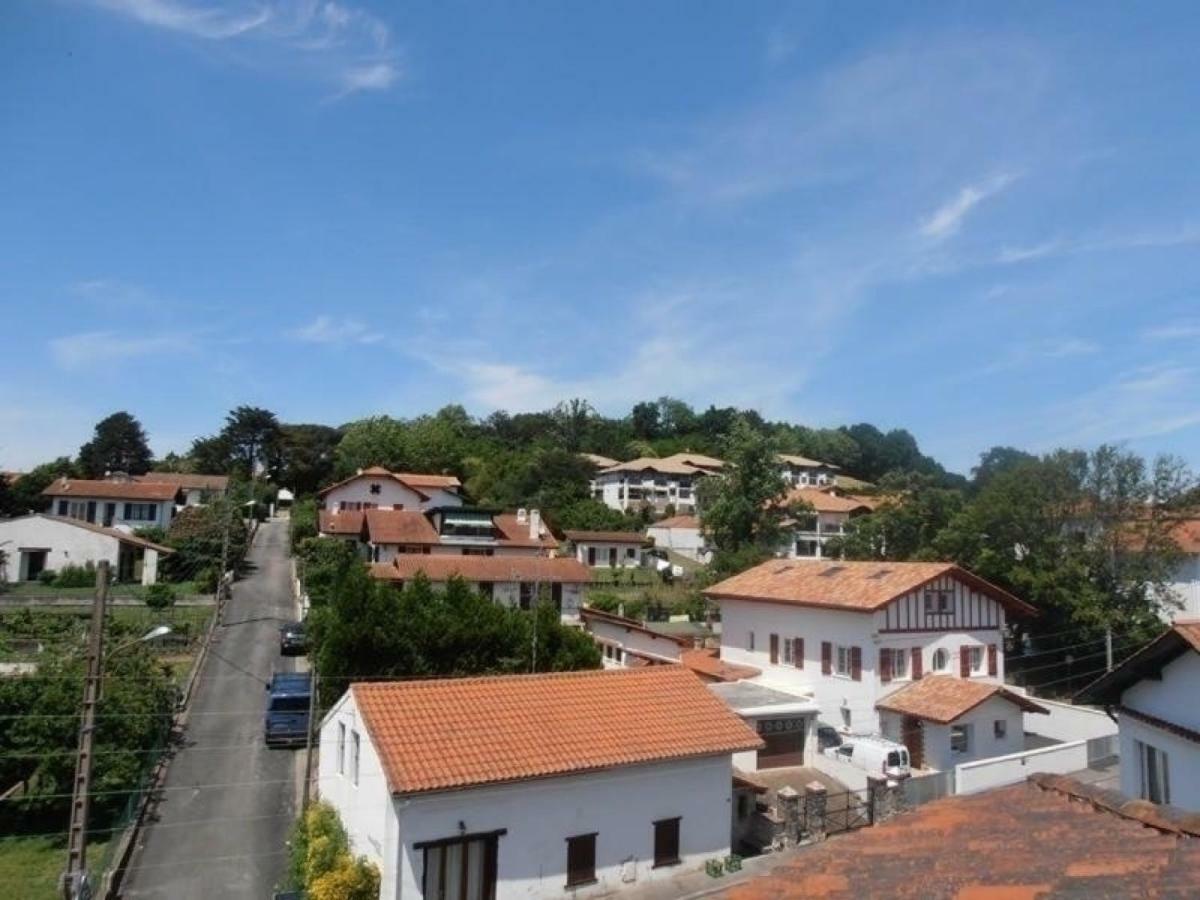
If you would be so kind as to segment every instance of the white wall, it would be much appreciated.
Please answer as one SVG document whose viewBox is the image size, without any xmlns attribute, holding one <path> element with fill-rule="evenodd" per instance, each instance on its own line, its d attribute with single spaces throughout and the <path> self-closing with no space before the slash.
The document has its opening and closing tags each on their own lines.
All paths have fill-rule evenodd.
<svg viewBox="0 0 1200 900">
<path fill-rule="evenodd" d="M 643 552 L 641 546 L 623 543 L 596 541 L 581 541 L 576 543 L 576 557 L 579 562 L 588 565 L 588 550 L 593 547 L 595 551 L 595 568 L 610 568 L 609 556 L 612 549 L 616 551 L 616 568 L 640 566 Z M 630 550 L 634 551 L 632 556 L 627 555 Z"/>
<path fill-rule="evenodd" d="M 589 632 L 600 642 L 620 647 L 624 650 L 631 650 L 644 655 L 667 661 L 678 661 L 684 648 L 677 642 L 665 636 L 648 634 L 640 630 L 628 629 L 624 626 L 594 618 L 589 618 L 586 625 Z"/>
<path fill-rule="evenodd" d="M 4 545 L 9 557 L 4 576 L 9 583 L 23 580 L 23 555 L 20 548 L 47 549 L 46 569 L 57 571 L 68 565 L 82 566 L 89 562 L 96 563 L 106 559 L 116 573 L 121 543 L 117 538 L 42 516 L 33 515 L 0 521 L 0 545 Z M 154 582 L 157 572 L 157 551 L 147 550 L 143 559 L 142 583 L 149 584 Z"/>
<path fill-rule="evenodd" d="M 412 844 L 458 835 L 461 822 L 468 834 L 507 829 L 498 842 L 497 898 L 563 897 L 565 890 L 567 837 L 596 832 L 597 883 L 568 892 L 574 897 L 594 897 L 623 888 L 667 879 L 683 871 L 702 868 L 704 860 L 728 855 L 732 824 L 732 768 L 729 755 L 613 769 L 605 772 L 526 781 L 508 785 L 413 797 L 396 801 L 400 828 L 399 889 L 391 892 L 385 879 L 382 900 L 406 900 L 419 897 L 424 855 Z M 680 816 L 680 865 L 653 869 L 653 821 Z M 633 880 L 622 879 L 622 867 Z"/>
<path fill-rule="evenodd" d="M 362 476 L 332 490 L 322 498 L 326 509 L 336 512 L 342 503 L 373 503 L 377 508 L 390 509 L 401 503 L 405 510 L 422 510 L 442 506 L 462 506 L 462 499 L 459 495 L 445 490 L 430 488 L 422 488 L 422 492 L 430 497 L 424 501 L 419 494 L 394 479 L 387 477 Z M 379 485 L 379 493 L 371 493 L 372 485 Z"/>
<path fill-rule="evenodd" d="M 1200 731 L 1200 705 L 1196 701 L 1196 695 L 1200 687 L 1200 654 L 1188 651 L 1163 667 L 1161 680 L 1144 679 L 1122 693 L 1122 705 L 1196 731 Z"/>
<path fill-rule="evenodd" d="M 1049 714 L 1024 713 L 1024 726 L 1026 731 L 1050 739 L 1066 742 L 1116 735 L 1118 731 L 1117 724 L 1103 710 L 1094 707 L 1077 705 L 1033 697 L 1038 704 L 1049 710 Z M 1010 690 L 1020 693 L 1028 693 L 1014 686 L 1009 686 Z"/>
<path fill-rule="evenodd" d="M 441 555 L 460 556 L 464 554 L 464 550 L 484 548 L 493 549 L 493 556 L 524 557 L 548 555 L 544 549 L 535 547 L 490 546 L 483 542 L 476 544 L 444 544 L 430 545 L 430 555 Z M 382 544 L 368 544 L 372 549 L 372 559 L 377 562 L 390 562 L 397 554 L 402 546 L 414 546 L 416 545 Z"/>
<path fill-rule="evenodd" d="M 1200 810 L 1200 746 L 1170 732 L 1119 713 L 1119 721 L 1122 791 L 1134 797 L 1140 796 L 1140 763 L 1133 741 L 1139 740 L 1167 752 L 1171 803 L 1187 809 Z M 1123 692 L 1121 702 L 1123 706 L 1194 731 L 1200 731 L 1200 706 L 1195 699 L 1200 683 L 1200 654 L 1187 652 L 1166 665 L 1161 672 L 1161 680 L 1144 679 Z"/>
<path fill-rule="evenodd" d="M 1021 709 L 1012 703 L 994 696 L 955 721 L 953 725 L 969 726 L 971 731 L 967 753 L 951 752 L 951 725 L 942 725 L 927 721 L 923 722 L 924 762 L 926 768 L 945 770 L 964 763 L 1022 752 L 1024 748 L 1024 735 Z M 884 733 L 898 742 L 901 738 L 900 723 L 901 716 L 888 712 L 883 714 Z M 1006 722 L 1006 735 L 1002 738 L 994 737 L 994 723 L 997 719 Z"/>
<path fill-rule="evenodd" d="M 957 794 L 970 794 L 996 787 L 1021 782 L 1034 773 L 1067 774 L 1084 770 L 1088 765 L 1087 741 L 1076 741 L 959 765 L 956 767 L 955 790 Z"/>
<path fill-rule="evenodd" d="M 1169 588 L 1175 599 L 1183 604 L 1182 608 L 1173 607 L 1164 611 L 1166 619 L 1200 617 L 1200 554 L 1191 554 L 1185 558 L 1171 578 Z"/>
<path fill-rule="evenodd" d="M 611 508 L 623 510 L 646 504 L 662 510 L 668 503 L 674 505 L 678 513 L 685 514 L 695 511 L 696 497 L 695 482 L 705 476 L 662 476 L 652 472 L 627 472 L 621 473 L 598 474 L 593 483 L 600 493 L 599 499 Z M 629 499 L 629 488 L 637 489 L 642 492 L 642 499 Z M 656 478 L 664 479 L 666 485 L 655 485 Z"/>
<path fill-rule="evenodd" d="M 168 527 L 173 519 L 175 508 L 173 500 L 156 501 L 138 500 L 118 500 L 81 496 L 53 497 L 48 513 L 54 515 L 65 515 L 88 522 L 85 512 L 74 514 L 60 512 L 60 503 L 67 502 L 69 511 L 73 506 L 86 511 L 89 503 L 95 503 L 95 513 L 90 523 L 108 527 L 125 526 L 131 529 L 151 527 Z M 149 505 L 154 507 L 154 519 L 126 519 L 125 514 L 125 506 L 127 502 L 142 507 Z M 106 519 L 106 504 L 113 504 L 114 514 L 110 524 Z"/>
<path fill-rule="evenodd" d="M 687 558 L 700 562 L 707 562 L 710 555 L 699 528 L 661 528 L 651 525 L 646 530 L 647 536 L 654 539 L 656 548 L 671 550 Z"/>
</svg>

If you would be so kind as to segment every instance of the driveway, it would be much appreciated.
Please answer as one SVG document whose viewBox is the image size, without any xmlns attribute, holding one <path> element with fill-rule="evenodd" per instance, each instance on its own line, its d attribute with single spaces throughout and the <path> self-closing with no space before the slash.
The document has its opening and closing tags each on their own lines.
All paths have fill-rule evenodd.
<svg viewBox="0 0 1200 900">
<path fill-rule="evenodd" d="M 183 746 L 170 763 L 161 795 L 140 835 L 121 892 L 121 897 L 202 900 L 210 898 L 269 898 L 286 865 L 286 839 L 294 817 L 303 752 L 267 749 L 262 741 L 265 688 L 273 671 L 295 671 L 296 661 L 279 655 L 278 628 L 281 621 L 295 617 L 289 577 L 288 538 L 286 522 L 264 522 L 250 551 L 251 574 L 234 586 L 223 626 L 218 628 L 192 698 Z"/>
</svg>

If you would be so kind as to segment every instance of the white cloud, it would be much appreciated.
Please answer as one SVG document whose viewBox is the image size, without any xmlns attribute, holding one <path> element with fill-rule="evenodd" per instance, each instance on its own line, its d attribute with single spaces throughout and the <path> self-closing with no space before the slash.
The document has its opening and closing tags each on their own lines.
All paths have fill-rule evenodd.
<svg viewBox="0 0 1200 900">
<path fill-rule="evenodd" d="M 1189 340 L 1200 337 L 1200 322 L 1192 321 L 1182 321 L 1148 329 L 1142 332 L 1142 337 L 1147 340 L 1158 341 Z"/>
<path fill-rule="evenodd" d="M 1092 235 L 1074 239 L 1055 238 L 1026 247 L 1005 247 L 991 261 L 998 264 L 1011 264 L 1046 258 L 1100 252 L 1118 252 L 1143 249 L 1168 248 L 1200 244 L 1200 228 L 1189 224 L 1175 229 Z"/>
<path fill-rule="evenodd" d="M 919 233 L 928 238 L 939 240 L 948 237 L 958 231 L 966 217 L 978 204 L 1002 191 L 1016 180 L 1016 176 L 1012 174 L 999 174 L 979 183 L 965 186 L 952 198 L 932 213 L 919 227 Z"/>
<path fill-rule="evenodd" d="M 318 315 L 313 321 L 301 327 L 287 331 L 286 336 L 294 340 L 309 343 L 334 345 L 357 344 L 374 344 L 383 340 L 384 335 L 370 330 L 366 325 L 359 321 L 351 319 L 336 319 L 327 315 Z"/>
<path fill-rule="evenodd" d="M 387 24 L 369 12 L 330 0 L 225 0 L 204 4 L 194 0 L 89 0 L 94 6 L 148 26 L 203 41 L 222 42 L 259 52 L 255 63 L 272 68 L 309 70 L 342 88 L 339 97 L 356 91 L 387 90 L 400 78 L 399 55 Z"/>
<path fill-rule="evenodd" d="M 150 356 L 190 352 L 194 349 L 194 342 L 184 335 L 167 334 L 148 336 L 129 336 L 110 331 L 93 331 L 64 336 L 49 341 L 51 353 L 56 363 L 64 369 L 75 370 L 122 365 L 134 359 Z"/>
</svg>

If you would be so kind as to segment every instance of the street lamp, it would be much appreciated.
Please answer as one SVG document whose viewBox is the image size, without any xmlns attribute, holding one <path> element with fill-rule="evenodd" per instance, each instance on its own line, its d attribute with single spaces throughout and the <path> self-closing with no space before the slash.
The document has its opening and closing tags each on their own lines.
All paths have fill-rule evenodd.
<svg viewBox="0 0 1200 900">
<path fill-rule="evenodd" d="M 172 626 L 163 624 L 156 626 L 140 637 L 124 642 L 106 653 L 105 659 L 111 658 L 115 654 L 136 644 L 150 641 L 166 635 L 172 632 Z"/>
</svg>

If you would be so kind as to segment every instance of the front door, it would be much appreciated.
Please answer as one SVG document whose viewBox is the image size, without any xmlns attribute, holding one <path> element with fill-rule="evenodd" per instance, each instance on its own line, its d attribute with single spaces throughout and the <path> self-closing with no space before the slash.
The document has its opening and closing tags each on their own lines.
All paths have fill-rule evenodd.
<svg viewBox="0 0 1200 900">
<path fill-rule="evenodd" d="M 921 720 L 910 716 L 905 716 L 902 721 L 901 730 L 901 738 L 902 742 L 908 750 L 910 759 L 910 766 L 916 770 L 924 767 L 923 751 L 924 749 L 923 732 Z"/>
<path fill-rule="evenodd" d="M 116 504 L 112 502 L 106 502 L 104 508 L 104 515 L 102 524 L 106 527 L 111 527 L 114 521 L 116 513 Z"/>
<path fill-rule="evenodd" d="M 48 550 L 25 550 L 21 551 L 24 558 L 24 580 L 29 581 L 37 581 L 41 573 L 45 570 L 46 566 Z"/>
</svg>

